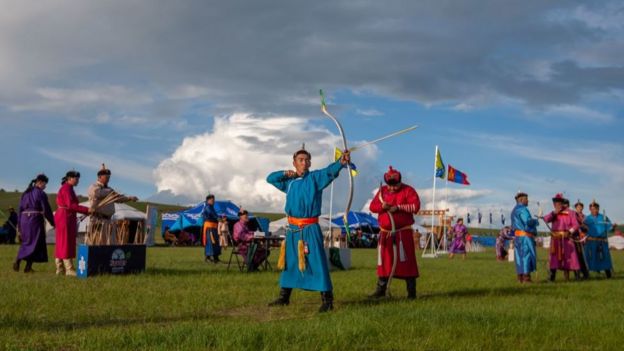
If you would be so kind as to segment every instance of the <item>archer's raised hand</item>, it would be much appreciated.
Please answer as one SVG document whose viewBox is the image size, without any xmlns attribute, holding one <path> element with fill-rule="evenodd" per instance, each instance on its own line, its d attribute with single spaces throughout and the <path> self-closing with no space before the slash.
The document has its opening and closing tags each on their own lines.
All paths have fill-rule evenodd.
<svg viewBox="0 0 624 351">
<path fill-rule="evenodd" d="M 284 172 L 284 176 L 288 178 L 293 178 L 297 176 L 297 173 L 295 171 L 291 170 L 287 170 L 285 171 Z"/>
<path fill-rule="evenodd" d="M 351 162 L 350 157 L 350 151 L 348 150 L 344 150 L 341 159 L 341 164 L 344 165 Z"/>
</svg>

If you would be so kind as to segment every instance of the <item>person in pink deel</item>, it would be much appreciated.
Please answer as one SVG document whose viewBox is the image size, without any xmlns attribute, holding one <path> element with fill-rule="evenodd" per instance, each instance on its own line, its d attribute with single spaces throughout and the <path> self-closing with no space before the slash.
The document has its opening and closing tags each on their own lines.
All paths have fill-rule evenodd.
<svg viewBox="0 0 624 351">
<path fill-rule="evenodd" d="M 247 210 L 240 210 L 239 214 L 239 221 L 234 225 L 233 232 L 233 238 L 238 244 L 238 251 L 248 265 L 248 271 L 256 271 L 261 263 L 266 259 L 266 250 L 253 242 L 254 235 L 254 231 L 249 228 L 249 216 Z"/>
<path fill-rule="evenodd" d="M 554 210 L 542 218 L 547 223 L 551 223 L 550 262 L 550 282 L 555 280 L 557 270 L 563 270 L 565 279 L 569 281 L 569 272 L 574 271 L 577 277 L 580 266 L 572 236 L 579 228 L 579 226 L 575 212 L 565 208 L 564 204 L 566 200 L 561 193 L 557 195 L 552 199 Z"/>
<path fill-rule="evenodd" d="M 79 184 L 80 173 L 72 170 L 68 172 L 62 181 L 62 185 L 58 192 L 56 201 L 58 208 L 55 213 L 56 233 L 55 258 L 56 268 L 56 275 L 62 275 L 75 276 L 76 272 L 73 266 L 72 260 L 76 255 L 76 238 L 78 226 L 76 213 L 91 214 L 90 208 L 79 205 L 78 199 L 74 191 L 74 187 Z"/>
</svg>

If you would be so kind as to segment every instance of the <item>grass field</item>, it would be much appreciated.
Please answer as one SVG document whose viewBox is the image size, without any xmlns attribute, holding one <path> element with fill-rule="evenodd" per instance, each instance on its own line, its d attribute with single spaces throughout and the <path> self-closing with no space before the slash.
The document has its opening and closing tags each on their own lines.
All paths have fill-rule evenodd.
<svg viewBox="0 0 624 351">
<path fill-rule="evenodd" d="M 35 265 L 35 274 L 14 273 L 10 267 L 18 246 L 0 246 L 0 349 L 63 350 L 101 349 L 208 350 L 404 350 L 493 349 L 554 350 L 621 349 L 624 336 L 624 274 L 616 272 L 614 279 L 608 280 L 595 276 L 590 281 L 545 283 L 545 251 L 539 251 L 539 283 L 522 286 L 516 283 L 513 265 L 496 262 L 492 251 L 469 255 L 467 260 L 419 259 L 421 276 L 418 280 L 418 300 L 406 301 L 404 281 L 393 282 L 394 298 L 375 302 L 368 301 L 366 295 L 374 290 L 376 254 L 374 250 L 352 250 L 354 269 L 332 273 L 335 290 L 335 311 L 318 315 L 319 293 L 295 291 L 289 307 L 269 308 L 265 304 L 276 297 L 278 272 L 241 273 L 236 270 L 226 271 L 226 266 L 203 263 L 201 248 L 180 248 L 156 247 L 148 249 L 147 270 L 144 274 L 127 276 L 101 276 L 84 280 L 54 276 L 52 263 Z M 624 252 L 613 252 L 616 268 L 624 266 Z"/>
</svg>

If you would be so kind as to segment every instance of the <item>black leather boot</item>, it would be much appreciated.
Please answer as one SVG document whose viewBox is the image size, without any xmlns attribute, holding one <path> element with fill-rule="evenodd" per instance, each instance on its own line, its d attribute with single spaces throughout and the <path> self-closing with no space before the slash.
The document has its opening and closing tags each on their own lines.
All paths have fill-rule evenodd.
<svg viewBox="0 0 624 351">
<path fill-rule="evenodd" d="M 325 292 L 321 292 L 322 304 L 319 309 L 319 313 L 323 313 L 328 311 L 333 310 L 333 292 L 331 291 L 327 291 Z"/>
<path fill-rule="evenodd" d="M 581 276 L 580 277 L 580 272 L 578 270 L 574 270 L 576 271 L 572 271 L 574 272 L 575 280 L 578 280 L 576 281 L 580 280 Z"/>
<path fill-rule="evenodd" d="M 292 288 L 281 288 L 279 293 L 279 297 L 275 300 L 269 303 L 268 306 L 285 306 L 289 304 L 289 302 L 290 296 L 292 292 Z"/>
<path fill-rule="evenodd" d="M 605 270 L 605 272 L 607 279 L 610 279 L 612 276 L 612 271 L 610 270 Z"/>
<path fill-rule="evenodd" d="M 407 298 L 410 299 L 416 299 L 416 277 L 406 278 Z"/>
<path fill-rule="evenodd" d="M 21 260 L 17 259 L 16 260 L 13 264 L 13 267 L 12 267 L 15 272 L 19 272 L 20 268 L 20 266 Z"/>
<path fill-rule="evenodd" d="M 557 270 L 555 269 L 551 269 L 550 271 L 550 275 L 549 280 L 552 282 L 554 282 L 556 277 L 556 274 Z"/>
<path fill-rule="evenodd" d="M 33 270 L 32 267 L 33 262 L 31 261 L 26 261 L 26 265 L 24 269 L 24 273 L 31 273 L 35 271 Z"/>
<path fill-rule="evenodd" d="M 381 278 L 381 276 L 378 280 L 375 292 L 373 294 L 369 295 L 369 298 L 381 298 L 385 296 L 387 287 L 388 278 Z"/>
</svg>

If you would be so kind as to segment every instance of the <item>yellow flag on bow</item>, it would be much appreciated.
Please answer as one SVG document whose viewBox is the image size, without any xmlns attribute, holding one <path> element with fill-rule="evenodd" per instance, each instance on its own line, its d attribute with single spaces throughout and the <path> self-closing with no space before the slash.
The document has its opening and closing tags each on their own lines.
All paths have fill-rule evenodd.
<svg viewBox="0 0 624 351">
<path fill-rule="evenodd" d="M 334 156 L 334 160 L 337 161 L 342 157 L 343 153 L 340 149 L 336 147 L 335 149 Z M 351 163 L 351 173 L 353 177 L 357 176 L 358 175 L 358 171 L 355 169 L 355 165 Z"/>
</svg>

